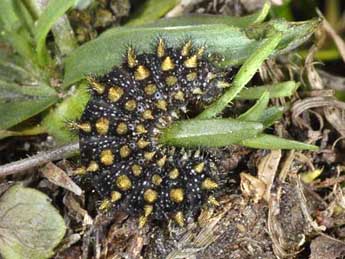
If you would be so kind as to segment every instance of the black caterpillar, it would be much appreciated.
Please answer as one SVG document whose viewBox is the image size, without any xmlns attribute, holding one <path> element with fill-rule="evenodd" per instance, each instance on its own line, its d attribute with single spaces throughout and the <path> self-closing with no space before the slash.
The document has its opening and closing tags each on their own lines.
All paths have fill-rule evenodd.
<svg viewBox="0 0 345 259">
<path fill-rule="evenodd" d="M 164 39 L 159 39 L 156 45 L 155 52 L 136 55 L 133 48 L 129 48 L 124 63 L 103 76 L 90 80 L 92 95 L 78 124 L 80 142 L 81 166 L 77 173 L 82 176 L 84 188 L 94 190 L 101 197 L 100 210 L 123 209 L 132 215 L 140 215 L 139 224 L 143 226 L 149 217 L 156 219 L 173 218 L 180 225 L 184 225 L 185 215 L 194 216 L 207 199 L 213 200 L 212 192 L 218 187 L 217 180 L 219 161 L 216 154 L 206 149 L 187 149 L 159 145 L 158 140 L 161 129 L 180 119 L 187 119 L 191 113 L 195 114 L 222 94 L 232 76 L 232 71 L 222 71 L 213 66 L 204 53 L 204 48 L 194 48 L 190 40 L 177 48 L 167 47 Z"/>
</svg>

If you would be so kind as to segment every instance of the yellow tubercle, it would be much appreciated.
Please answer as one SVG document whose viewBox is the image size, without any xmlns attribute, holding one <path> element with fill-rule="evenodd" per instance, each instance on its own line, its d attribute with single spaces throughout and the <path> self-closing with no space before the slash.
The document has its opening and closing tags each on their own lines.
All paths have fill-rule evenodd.
<svg viewBox="0 0 345 259">
<path fill-rule="evenodd" d="M 124 175 L 120 175 L 122 176 L 118 176 L 116 180 L 116 184 L 119 189 L 123 191 L 127 191 L 128 190 L 132 187 L 132 183 L 128 176 Z"/>
<path fill-rule="evenodd" d="M 121 98 L 124 93 L 123 89 L 117 86 L 113 86 L 115 87 L 111 87 L 108 92 L 108 99 L 112 102 L 116 102 Z"/>
<path fill-rule="evenodd" d="M 100 155 L 100 159 L 101 163 L 103 163 L 105 165 L 112 165 L 114 161 L 114 156 L 111 150 L 109 149 L 105 150 L 103 150 Z"/>
<path fill-rule="evenodd" d="M 109 127 L 109 120 L 105 118 L 101 117 L 103 118 L 98 119 L 95 125 L 97 133 L 101 134 L 99 135 L 103 135 L 107 134 Z"/>
<path fill-rule="evenodd" d="M 147 189 L 144 193 L 144 200 L 149 203 L 153 203 L 157 200 L 158 196 L 158 194 L 155 190 L 151 189 Z"/>
<path fill-rule="evenodd" d="M 182 188 L 174 188 L 170 190 L 170 198 L 173 202 L 177 203 L 181 203 L 184 199 L 184 192 Z"/>
<path fill-rule="evenodd" d="M 162 177 L 156 174 L 152 176 L 152 182 L 153 184 L 158 186 L 159 185 L 162 183 Z"/>
<path fill-rule="evenodd" d="M 144 66 L 143 65 L 139 65 L 135 72 L 134 73 L 135 80 L 139 80 L 140 81 L 145 79 L 149 77 L 150 76 L 150 72 L 149 69 L 148 69 Z"/>
<path fill-rule="evenodd" d="M 88 166 L 86 170 L 86 171 L 91 172 L 96 172 L 99 168 L 99 164 L 98 166 L 97 162 L 93 161 L 91 161 Z"/>
<path fill-rule="evenodd" d="M 197 66 L 197 55 L 194 55 L 190 57 L 184 61 L 184 66 L 187 68 L 196 68 Z"/>
<path fill-rule="evenodd" d="M 209 178 L 206 178 L 202 183 L 201 188 L 203 189 L 210 190 L 218 188 L 218 184 L 216 182 Z"/>
<path fill-rule="evenodd" d="M 163 71 L 168 71 L 174 69 L 175 65 L 172 59 L 170 58 L 172 57 L 167 56 L 163 61 L 161 65 L 162 72 Z"/>
<path fill-rule="evenodd" d="M 174 215 L 174 219 L 177 224 L 181 227 L 185 226 L 184 225 L 185 219 L 183 213 L 180 211 L 178 212 Z"/>
<path fill-rule="evenodd" d="M 120 149 L 120 155 L 122 158 L 126 158 L 127 157 L 131 154 L 131 149 L 127 146 L 129 145 L 123 145 Z"/>
</svg>

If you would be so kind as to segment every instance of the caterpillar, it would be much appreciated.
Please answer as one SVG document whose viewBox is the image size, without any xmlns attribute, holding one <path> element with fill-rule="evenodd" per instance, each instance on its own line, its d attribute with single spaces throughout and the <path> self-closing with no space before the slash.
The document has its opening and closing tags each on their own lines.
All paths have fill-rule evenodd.
<svg viewBox="0 0 345 259">
<path fill-rule="evenodd" d="M 77 125 L 79 133 L 81 165 L 77 171 L 84 189 L 95 192 L 99 196 L 100 203 L 98 207 L 100 211 L 108 211 L 112 209 L 121 209 L 132 215 L 139 216 L 139 227 L 144 226 L 149 219 L 161 220 L 172 219 L 182 227 L 187 216 L 194 216 L 208 199 L 215 201 L 213 194 L 218 187 L 218 180 L 220 159 L 218 153 L 204 148 L 193 149 L 165 146 L 159 143 L 160 131 L 180 119 L 187 119 L 196 115 L 224 92 L 224 88 L 228 86 L 234 72 L 230 69 L 221 70 L 209 61 L 204 47 L 195 47 L 190 39 L 177 47 L 169 47 L 164 39 L 158 38 L 152 53 L 139 53 L 132 47 L 128 48 L 122 65 L 113 68 L 110 72 L 89 80 L 92 91 L 90 99 Z"/>
</svg>

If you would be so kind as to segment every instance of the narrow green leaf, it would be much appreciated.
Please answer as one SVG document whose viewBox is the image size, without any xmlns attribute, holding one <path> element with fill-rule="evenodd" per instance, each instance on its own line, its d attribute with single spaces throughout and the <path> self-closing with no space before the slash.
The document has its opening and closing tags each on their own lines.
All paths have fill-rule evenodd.
<svg viewBox="0 0 345 259">
<path fill-rule="evenodd" d="M 284 107 L 278 107 L 272 106 L 274 107 L 269 107 L 269 108 L 265 110 L 259 119 L 258 122 L 262 123 L 264 126 L 266 128 L 270 126 L 276 122 L 276 121 L 280 120 L 282 116 L 284 111 Z"/>
<path fill-rule="evenodd" d="M 238 119 L 242 121 L 256 121 L 258 122 L 263 115 L 268 105 L 269 101 L 269 94 L 266 90 L 255 104 L 249 110 L 239 116 Z"/>
<path fill-rule="evenodd" d="M 47 133 L 46 130 L 46 129 L 39 125 L 32 126 L 26 126 L 28 125 L 22 126 L 20 123 L 17 128 L 16 126 L 15 129 L 7 130 L 0 130 L 0 139 L 1 139 L 13 136 L 29 136 Z"/>
<path fill-rule="evenodd" d="M 19 18 L 16 14 L 14 1 L 12 0 L 1 0 L 0 3 L 0 11 L 1 9 L 0 21 L 2 24 L 4 29 L 9 32 L 12 31 L 18 31 L 22 24 Z"/>
<path fill-rule="evenodd" d="M 58 97 L 55 91 L 48 86 L 43 84 L 35 87 L 31 86 L 21 86 L 11 83 L 4 81 L 0 81 L 0 112 L 1 116 L 0 125 L 0 130 L 9 128 L 41 112 L 50 106 L 58 101 Z"/>
<path fill-rule="evenodd" d="M 121 65 L 127 44 L 132 44 L 141 52 L 148 52 L 152 51 L 152 42 L 159 36 L 163 36 L 167 41 L 169 46 L 178 47 L 187 38 L 191 38 L 196 45 L 202 45 L 207 44 L 207 52 L 222 55 L 225 61 L 218 64 L 221 66 L 238 65 L 243 63 L 267 38 L 268 32 L 280 27 L 283 35 L 282 44 L 273 54 L 277 54 L 283 52 L 285 47 L 291 48 L 295 47 L 312 34 L 319 22 L 313 20 L 304 22 L 290 24 L 283 21 L 271 22 L 255 25 L 253 29 L 248 28 L 244 29 L 223 24 L 192 25 L 168 27 L 125 27 L 110 29 L 97 38 L 81 46 L 71 53 L 65 60 L 65 65 L 64 86 L 69 85 L 81 79 L 90 74 L 101 74 L 108 71 L 115 65 Z M 298 38 L 292 37 L 295 31 Z"/>
<path fill-rule="evenodd" d="M 33 49 L 32 46 L 25 37 L 15 32 L 8 31 L 4 31 L 2 37 L 7 40 L 16 51 L 19 54 L 23 57 L 28 59 L 32 61 L 32 63 L 36 64 L 36 58 L 35 54 L 32 49 Z"/>
<path fill-rule="evenodd" d="M 48 114 L 45 117 L 42 122 L 42 126 L 46 128 L 49 134 L 54 137 L 56 141 L 60 144 L 67 143 L 78 139 L 78 136 L 71 129 L 67 127 L 67 123 L 73 121 L 78 120 L 80 117 L 89 98 L 89 95 L 85 84 L 81 84 L 72 94 L 56 106 L 56 108 L 50 110 Z"/>
<path fill-rule="evenodd" d="M 15 5 L 16 8 L 15 9 L 17 16 L 20 18 L 23 28 L 25 28 L 28 33 L 29 31 L 30 37 L 30 39 L 33 34 L 34 22 L 34 18 L 26 7 L 24 1 L 13 1 Z"/>
<path fill-rule="evenodd" d="M 269 57 L 282 39 L 282 34 L 278 32 L 271 36 L 265 40 L 259 48 L 253 53 L 249 57 L 242 66 L 236 75 L 229 90 L 225 93 L 216 101 L 200 114 L 197 118 L 202 119 L 212 118 L 221 112 L 241 91 L 250 80 L 259 68 L 265 59 Z"/>
<path fill-rule="evenodd" d="M 332 46 L 330 46 L 327 48 L 318 50 L 315 54 L 314 57 L 315 60 L 318 60 L 324 62 L 336 60 L 340 60 L 342 58 L 337 48 L 337 47 L 332 44 Z M 306 50 L 302 50 L 298 51 L 298 54 L 301 58 L 303 60 L 307 57 L 309 53 L 310 53 L 308 49 L 304 49 Z"/>
<path fill-rule="evenodd" d="M 21 55 L 26 58 L 33 61 L 35 60 L 35 56 L 31 45 L 30 40 L 27 35 L 27 31 L 25 31 L 23 26 L 23 22 L 17 14 L 16 4 L 11 0 L 0 0 L 0 7 L 1 13 L 0 17 L 1 33 L 1 38 L 2 38 L 11 44 L 14 49 Z"/>
<path fill-rule="evenodd" d="M 289 150 L 293 149 L 298 150 L 307 150 L 316 151 L 320 148 L 314 145 L 307 144 L 300 142 L 277 137 L 277 136 L 265 134 L 260 134 L 254 138 L 250 138 L 242 140 L 239 144 L 248 147 L 260 149 L 285 149 Z"/>
<path fill-rule="evenodd" d="M 249 15 L 240 17 L 220 15 L 196 14 L 192 14 L 187 16 L 168 18 L 161 19 L 157 21 L 148 24 L 143 26 L 149 27 L 148 26 L 158 27 L 181 26 L 191 25 L 214 24 L 224 24 L 241 28 L 244 28 L 251 25 L 263 22 L 269 12 L 271 5 L 269 1 L 266 1 L 262 9 L 254 14 Z"/>
<path fill-rule="evenodd" d="M 188 147 L 223 147 L 235 143 L 237 143 L 244 139 L 254 137 L 264 129 L 262 123 L 237 121 L 233 119 L 218 119 L 200 120 L 194 119 L 192 120 L 178 121 L 170 127 L 163 130 L 159 140 L 160 143 L 168 145 Z"/>
<path fill-rule="evenodd" d="M 236 99 L 245 100 L 252 100 L 260 98 L 260 96 L 266 91 L 270 92 L 269 93 L 269 98 L 289 97 L 293 95 L 296 91 L 300 85 L 300 83 L 296 83 L 295 81 L 288 81 L 279 83 L 276 84 L 268 85 L 252 87 L 244 89 L 240 92 L 238 96 L 236 96 Z"/>
<path fill-rule="evenodd" d="M 156 20 L 166 14 L 166 13 L 180 2 L 180 0 L 146 0 L 142 5 L 130 18 L 126 25 L 132 26 L 136 26 L 144 24 Z"/>
<path fill-rule="evenodd" d="M 38 57 L 38 60 L 42 66 L 47 63 L 47 60 L 45 44 L 46 37 L 48 33 L 58 18 L 62 16 L 68 9 L 74 5 L 75 0 L 50 0 L 46 8 L 36 23 L 36 26 L 34 32 L 35 33 L 36 49 Z"/>
<path fill-rule="evenodd" d="M 33 81 L 32 80 L 34 76 L 34 72 L 30 71 L 28 65 L 22 63 L 21 61 L 22 61 L 26 62 L 22 59 L 20 57 L 19 59 L 14 56 L 9 56 L 5 57 L 1 57 L 0 60 L 0 81 L 17 82 L 28 82 Z"/>
<path fill-rule="evenodd" d="M 19 185 L 15 185 L 5 192 L 0 199 L 0 224 L 1 228 L 0 249 L 0 253 L 4 259 L 20 259 L 24 258 L 41 259 L 50 258 L 54 253 L 53 249 L 60 243 L 66 231 L 66 227 L 63 219 L 55 208 L 51 205 L 49 197 L 43 193 L 31 188 L 26 188 Z"/>
</svg>

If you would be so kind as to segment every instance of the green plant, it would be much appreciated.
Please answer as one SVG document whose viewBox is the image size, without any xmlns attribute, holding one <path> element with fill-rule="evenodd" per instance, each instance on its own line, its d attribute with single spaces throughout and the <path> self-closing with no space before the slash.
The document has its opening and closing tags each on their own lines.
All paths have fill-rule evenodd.
<svg viewBox="0 0 345 259">
<path fill-rule="evenodd" d="M 215 117 L 236 98 L 243 99 L 259 99 L 252 108 L 235 120 L 216 118 L 222 123 L 241 128 L 246 121 L 251 121 L 261 125 L 263 129 L 271 125 L 282 116 L 282 107 L 267 107 L 269 98 L 291 96 L 299 85 L 293 81 L 271 86 L 263 86 L 243 89 L 266 58 L 286 52 L 304 42 L 314 31 L 318 24 L 317 20 L 295 23 L 289 23 L 283 20 L 273 20 L 262 24 L 270 8 L 269 3 L 258 13 L 242 18 L 217 17 L 208 16 L 201 19 L 197 16 L 178 19 L 164 20 L 141 25 L 148 20 L 137 17 L 136 27 L 126 26 L 110 29 L 97 38 L 79 47 L 75 43 L 74 38 L 70 36 L 63 40 L 57 40 L 57 35 L 66 32 L 70 27 L 68 19 L 64 19 L 58 30 L 54 30 L 56 49 L 65 49 L 69 46 L 65 52 L 57 51 L 47 47 L 47 36 L 57 20 L 73 5 L 75 1 L 50 1 L 47 7 L 41 6 L 34 1 L 27 0 L 22 2 L 7 0 L 0 3 L 1 9 L 6 11 L 1 15 L 2 40 L 16 51 L 8 53 L 2 49 L 3 60 L 1 64 L 2 69 L 7 69 L 9 73 L 0 75 L 0 111 L 3 115 L 0 126 L 0 137 L 33 134 L 49 133 L 60 143 L 65 143 L 77 138 L 66 127 L 66 121 L 78 119 L 89 97 L 82 79 L 87 75 L 103 73 L 121 62 L 125 46 L 129 43 L 137 42 L 136 47 L 142 51 L 148 51 L 153 38 L 162 35 L 173 45 L 179 44 L 187 35 L 198 45 L 207 43 L 208 51 L 224 57 L 217 64 L 222 67 L 243 64 L 227 92 L 217 101 L 200 114 L 195 122 L 201 123 L 201 119 L 210 119 Z M 261 131 L 253 138 L 248 139 L 246 135 L 238 136 L 232 143 L 258 148 L 309 149 L 316 150 L 314 146 L 266 135 Z M 187 121 L 171 127 L 162 138 L 162 143 L 178 144 L 179 131 L 190 125 L 194 121 Z M 199 134 L 197 130 L 190 133 L 189 138 Z M 52 83 L 60 80 L 64 81 L 61 85 Z M 31 118 L 35 118 L 37 123 L 32 123 Z M 64 68 L 64 76 L 59 73 Z M 227 138 L 233 138 L 230 132 Z M 200 139 L 200 146 L 204 140 Z M 34 82 L 36 86 L 31 86 Z"/>
</svg>

